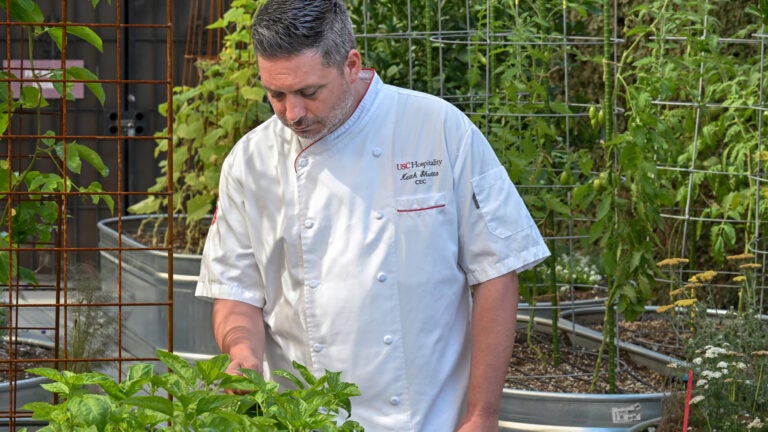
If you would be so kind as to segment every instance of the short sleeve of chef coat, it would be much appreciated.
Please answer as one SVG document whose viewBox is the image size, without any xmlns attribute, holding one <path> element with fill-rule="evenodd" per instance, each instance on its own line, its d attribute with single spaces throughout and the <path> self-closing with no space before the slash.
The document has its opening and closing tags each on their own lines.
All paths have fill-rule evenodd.
<svg viewBox="0 0 768 432">
<path fill-rule="evenodd" d="M 459 263 L 464 270 L 471 285 L 477 284 L 513 271 L 520 272 L 537 264 L 549 256 L 549 251 L 521 196 L 486 139 L 474 125 L 470 125 L 454 166 L 457 207 L 459 218 L 460 255 Z"/>
<path fill-rule="evenodd" d="M 249 221 L 242 198 L 244 196 L 243 187 L 237 178 L 248 178 L 234 175 L 241 167 L 236 164 L 237 158 L 234 154 L 237 148 L 227 158 L 222 168 L 219 189 L 219 198 L 213 223 L 207 235 L 202 258 L 200 275 L 196 290 L 195 296 L 242 301 L 262 308 L 265 303 L 265 293 L 262 274 L 253 254 L 250 229 L 253 225 Z"/>
</svg>

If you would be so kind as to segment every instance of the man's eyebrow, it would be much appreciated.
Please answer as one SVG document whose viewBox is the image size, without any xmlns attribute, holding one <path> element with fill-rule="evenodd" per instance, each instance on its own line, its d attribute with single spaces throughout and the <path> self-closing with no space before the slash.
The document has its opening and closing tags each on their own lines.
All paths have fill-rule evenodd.
<svg viewBox="0 0 768 432">
<path fill-rule="evenodd" d="M 299 93 L 303 93 L 309 91 L 316 91 L 325 86 L 324 84 L 314 85 L 309 85 L 295 90 L 289 91 L 279 90 L 273 89 L 267 86 L 262 83 L 262 87 L 269 93 L 292 93 L 294 94 Z"/>
</svg>

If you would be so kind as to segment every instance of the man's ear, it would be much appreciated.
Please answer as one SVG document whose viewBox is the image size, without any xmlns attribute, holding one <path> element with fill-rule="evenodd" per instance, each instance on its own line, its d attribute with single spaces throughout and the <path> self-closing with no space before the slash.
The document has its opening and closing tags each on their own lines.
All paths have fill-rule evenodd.
<svg viewBox="0 0 768 432">
<path fill-rule="evenodd" d="M 355 82 L 358 78 L 360 72 L 362 68 L 362 63 L 361 56 L 358 50 L 352 49 L 349 53 L 344 65 L 344 69 L 345 77 L 351 83 Z"/>
</svg>

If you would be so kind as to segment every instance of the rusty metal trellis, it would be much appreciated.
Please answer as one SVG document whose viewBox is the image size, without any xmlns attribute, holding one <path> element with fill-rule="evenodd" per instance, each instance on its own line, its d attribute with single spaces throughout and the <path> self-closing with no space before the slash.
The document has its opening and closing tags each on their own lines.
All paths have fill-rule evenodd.
<svg viewBox="0 0 768 432">
<path fill-rule="evenodd" d="M 172 109 L 165 116 L 158 113 L 158 105 L 171 99 L 174 80 L 174 55 L 184 38 L 175 34 L 174 17 L 187 12 L 184 4 L 178 11 L 171 0 L 160 2 L 119 0 L 91 2 L 65 0 L 33 2 L 41 9 L 21 16 L 10 0 L 4 0 L 0 13 L 0 103 L 0 251 L 0 309 L 6 352 L 0 354 L 0 372 L 11 378 L 0 386 L 0 431 L 39 426 L 22 407 L 31 386 L 34 401 L 51 397 L 21 372 L 35 365 L 76 371 L 94 367 L 119 378 L 132 361 L 154 360 L 154 356 L 140 357 L 122 349 L 125 317 L 147 307 L 165 312 L 168 326 L 158 329 L 166 342 L 164 348 L 173 349 L 172 278 L 167 281 L 166 297 L 154 302 L 135 301 L 123 292 L 123 256 L 137 250 L 149 250 L 167 256 L 167 274 L 173 274 L 173 251 L 163 246 L 128 246 L 120 235 L 114 247 L 100 245 L 96 224 L 106 218 L 115 217 L 121 234 L 127 206 L 147 196 L 146 186 L 155 181 L 157 165 L 154 155 L 156 143 L 170 141 Z M 105 252 L 117 253 L 116 272 L 108 275 L 98 270 Z M 97 154 L 107 170 L 102 171 L 89 165 Z M 170 199 L 170 190 L 154 193 Z"/>
</svg>

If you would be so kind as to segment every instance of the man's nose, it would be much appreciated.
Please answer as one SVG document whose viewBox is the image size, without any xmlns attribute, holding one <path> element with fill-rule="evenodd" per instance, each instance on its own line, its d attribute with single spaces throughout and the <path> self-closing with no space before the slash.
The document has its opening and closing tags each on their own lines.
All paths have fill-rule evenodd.
<svg viewBox="0 0 768 432">
<path fill-rule="evenodd" d="M 285 115 L 288 122 L 292 123 L 300 119 L 306 115 L 306 111 L 303 99 L 300 96 L 288 95 L 285 102 L 286 113 Z"/>
</svg>

